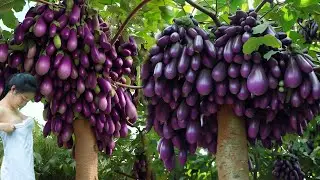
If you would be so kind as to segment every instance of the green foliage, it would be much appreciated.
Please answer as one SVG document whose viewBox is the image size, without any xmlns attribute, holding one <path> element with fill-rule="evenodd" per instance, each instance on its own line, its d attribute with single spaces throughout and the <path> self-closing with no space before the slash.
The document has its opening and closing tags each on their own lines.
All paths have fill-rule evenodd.
<svg viewBox="0 0 320 180">
<path fill-rule="evenodd" d="M 9 11 L 14 7 L 15 1 L 13 0 L 10 0 L 6 1 L 0 1 L 0 12 L 4 12 Z"/>
<path fill-rule="evenodd" d="M 306 131 L 304 132 L 303 136 L 289 134 L 284 137 L 282 146 L 276 147 L 270 150 L 266 149 L 259 143 L 255 146 L 249 146 L 249 156 L 254 166 L 251 172 L 252 179 L 267 180 L 272 176 L 273 163 L 276 159 L 276 155 L 287 156 L 294 156 L 298 158 L 302 169 L 305 173 L 307 175 L 306 179 L 319 179 L 320 175 L 320 165 L 319 167 L 320 159 L 320 134 L 318 133 L 320 129 L 320 115 L 313 120 L 309 124 Z"/>
<path fill-rule="evenodd" d="M 4 24 L 8 27 L 12 29 L 14 29 L 17 25 L 18 24 L 15 16 L 14 15 L 14 14 L 12 10 L 9 11 L 5 12 L 4 12 L 0 14 L 0 19 L 2 19 Z"/>
<path fill-rule="evenodd" d="M 259 37 L 250 37 L 245 43 L 243 46 L 243 53 L 246 54 L 250 54 L 254 51 L 258 50 L 261 45 L 264 45 L 269 46 L 275 48 L 280 48 L 281 46 L 281 41 L 279 41 L 276 37 L 269 34 L 267 34 L 267 35 Z"/>
<path fill-rule="evenodd" d="M 278 52 L 280 51 L 278 51 L 271 50 L 263 56 L 264 59 L 269 60 L 272 56 L 273 55 L 277 53 Z"/>
<path fill-rule="evenodd" d="M 252 34 L 260 34 L 264 32 L 268 27 L 270 24 L 271 23 L 267 21 L 259 25 L 257 25 L 257 26 L 252 28 L 253 31 Z"/>
</svg>

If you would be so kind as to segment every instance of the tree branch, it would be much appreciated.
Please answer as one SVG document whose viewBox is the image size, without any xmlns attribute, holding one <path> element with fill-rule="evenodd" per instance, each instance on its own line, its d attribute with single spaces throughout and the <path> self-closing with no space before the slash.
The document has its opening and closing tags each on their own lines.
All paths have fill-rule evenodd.
<svg viewBox="0 0 320 180">
<path fill-rule="evenodd" d="M 216 4 L 215 11 L 216 15 L 218 12 L 218 0 L 216 0 Z"/>
<path fill-rule="evenodd" d="M 213 20 L 218 27 L 222 25 L 221 24 L 216 15 L 216 14 L 203 7 L 195 2 L 194 2 L 191 0 L 184 0 L 187 2 L 192 6 L 196 8 L 200 11 L 206 14 L 213 19 Z"/>
<path fill-rule="evenodd" d="M 255 8 L 255 12 L 258 12 L 260 9 L 261 11 L 261 9 L 264 5 L 264 4 L 268 2 L 270 0 L 264 0 Z"/>
<path fill-rule="evenodd" d="M 262 16 L 260 17 L 262 18 L 268 14 L 270 12 L 277 6 L 284 4 L 285 3 L 278 3 L 275 5 L 268 11 Z"/>
<path fill-rule="evenodd" d="M 32 1 L 38 2 L 43 4 L 50 5 L 58 7 L 63 7 L 63 6 L 52 3 L 44 0 L 34 0 Z"/>
<path fill-rule="evenodd" d="M 119 29 L 117 33 L 113 38 L 111 42 L 112 45 L 114 45 L 114 44 L 122 33 L 125 27 L 129 22 L 132 17 L 146 4 L 150 1 L 152 0 L 143 0 L 128 16 L 124 22 Z"/>
<path fill-rule="evenodd" d="M 131 128 L 132 127 L 136 128 L 139 132 L 140 133 L 142 133 L 144 131 L 142 130 L 137 126 L 133 124 L 130 122 L 128 121 L 130 120 L 126 120 L 127 126 L 128 124 Z"/>
<path fill-rule="evenodd" d="M 116 85 L 127 88 L 134 89 L 141 89 L 144 87 L 142 86 L 136 86 L 124 84 L 117 82 L 115 82 Z"/>
<path fill-rule="evenodd" d="M 120 171 L 114 170 L 114 172 L 120 174 L 124 176 L 132 179 L 136 179 L 136 178 L 132 176 L 127 174 Z"/>
</svg>

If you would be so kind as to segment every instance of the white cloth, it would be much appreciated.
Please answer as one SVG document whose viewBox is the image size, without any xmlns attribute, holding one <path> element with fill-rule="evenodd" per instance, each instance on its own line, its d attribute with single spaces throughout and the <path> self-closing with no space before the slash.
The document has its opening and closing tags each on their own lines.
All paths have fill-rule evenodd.
<svg viewBox="0 0 320 180">
<path fill-rule="evenodd" d="M 4 155 L 1 167 L 1 180 L 35 180 L 34 166 L 33 145 L 33 131 L 34 123 L 34 119 L 29 117 L 21 123 L 15 125 L 16 129 L 11 133 L 7 133 L 3 131 L 0 131 L 0 135 L 3 143 Z"/>
</svg>

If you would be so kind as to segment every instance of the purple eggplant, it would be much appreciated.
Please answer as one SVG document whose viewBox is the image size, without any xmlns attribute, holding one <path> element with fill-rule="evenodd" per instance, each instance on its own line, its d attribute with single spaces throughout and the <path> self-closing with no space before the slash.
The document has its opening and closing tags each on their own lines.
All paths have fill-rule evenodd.
<svg viewBox="0 0 320 180">
<path fill-rule="evenodd" d="M 70 35 L 70 28 L 71 27 L 67 26 L 66 27 L 62 29 L 61 34 L 60 32 L 61 39 L 66 40 L 68 40 Z"/>
<path fill-rule="evenodd" d="M 46 48 L 46 54 L 49 56 L 51 56 L 55 53 L 56 49 L 56 48 L 53 42 L 51 41 L 50 41 Z"/>
<path fill-rule="evenodd" d="M 39 17 L 34 25 L 33 30 L 33 32 L 36 37 L 40 37 L 44 36 L 47 30 L 47 26 L 46 23 L 42 17 Z"/>
<path fill-rule="evenodd" d="M 8 53 L 9 48 L 8 50 L 8 45 L 5 43 L 0 43 L 0 62 L 3 63 L 7 61 L 8 56 L 9 52 Z"/>
<path fill-rule="evenodd" d="M 212 73 L 212 75 L 211 73 L 213 79 L 217 82 L 221 82 L 222 81 L 226 78 L 227 74 L 226 64 L 225 63 L 221 61 L 222 62 L 220 62 L 213 68 Z"/>
<path fill-rule="evenodd" d="M 311 82 L 312 86 L 312 97 L 317 100 L 318 98 L 319 100 L 320 94 L 320 85 L 319 80 L 314 71 L 310 73 L 309 74 L 309 78 Z"/>
<path fill-rule="evenodd" d="M 308 62 L 302 55 L 298 54 L 297 55 L 296 57 L 295 55 L 295 59 L 298 65 L 301 70 L 302 71 L 306 73 L 309 73 L 313 71 L 313 68 L 312 67 Z"/>
<path fill-rule="evenodd" d="M 76 28 L 71 28 L 70 33 L 70 34 L 67 44 L 67 48 L 70 52 L 74 51 L 77 47 L 78 44 L 77 39 L 77 35 Z"/>
<path fill-rule="evenodd" d="M 53 85 L 51 80 L 47 75 L 41 83 L 40 86 L 40 93 L 45 96 L 46 96 L 50 95 L 53 89 Z"/>
<path fill-rule="evenodd" d="M 44 11 L 43 16 L 44 20 L 48 23 L 51 23 L 54 19 L 54 11 L 52 9 L 48 8 Z"/>
<path fill-rule="evenodd" d="M 224 53 L 223 51 L 224 58 L 226 62 L 231 63 L 233 58 L 232 46 L 233 44 L 233 38 L 230 38 L 227 42 L 227 43 L 224 48 Z"/>
<path fill-rule="evenodd" d="M 268 89 L 268 80 L 265 73 L 263 68 L 262 65 L 256 65 L 252 68 L 251 72 L 248 77 L 247 81 L 247 85 L 249 92 L 257 96 L 259 96 L 265 93 Z"/>
<path fill-rule="evenodd" d="M 182 74 L 186 73 L 187 69 L 188 70 L 190 63 L 190 56 L 188 56 L 186 51 L 186 47 L 185 46 L 182 53 L 182 57 L 181 55 L 178 65 L 178 72 Z"/>
<path fill-rule="evenodd" d="M 203 38 L 199 35 L 197 35 L 194 40 L 194 44 L 193 45 L 195 52 L 199 52 L 199 54 L 202 50 L 204 46 Z"/>
<path fill-rule="evenodd" d="M 71 25 L 75 25 L 79 20 L 80 18 L 80 14 L 81 10 L 79 6 L 75 4 L 73 7 L 71 12 L 69 16 L 69 22 Z"/>
<path fill-rule="evenodd" d="M 192 56 L 191 63 L 191 68 L 195 71 L 196 71 L 200 68 L 201 64 L 201 58 L 199 54 L 194 54 L 196 55 Z"/>
<path fill-rule="evenodd" d="M 302 76 L 301 71 L 294 58 L 292 57 L 291 57 L 288 64 L 287 68 L 284 75 L 284 83 L 286 87 L 292 88 L 296 88 L 301 84 L 302 80 Z"/>
<path fill-rule="evenodd" d="M 24 19 L 21 25 L 22 30 L 25 32 L 29 30 L 31 26 L 35 23 L 35 19 L 32 17 L 28 17 Z"/>
<path fill-rule="evenodd" d="M 237 78 L 239 76 L 240 72 L 240 65 L 233 63 L 228 67 L 228 75 L 233 78 Z"/>
<path fill-rule="evenodd" d="M 200 73 L 197 80 L 196 85 L 197 91 L 198 91 L 200 95 L 208 95 L 212 90 L 213 86 L 213 82 L 211 76 L 210 70 L 206 69 L 203 69 Z"/>
<path fill-rule="evenodd" d="M 64 80 L 68 78 L 71 74 L 72 70 L 72 64 L 71 59 L 69 55 L 65 55 L 62 59 L 57 71 L 57 74 L 60 79 Z"/>
<path fill-rule="evenodd" d="M 179 42 L 178 42 L 174 44 L 170 47 L 169 53 L 170 57 L 174 58 L 179 57 L 182 51 L 182 48 Z M 158 47 L 160 46 L 155 46 Z"/>
<path fill-rule="evenodd" d="M 168 64 L 166 66 L 164 72 L 165 77 L 168 79 L 172 79 L 176 77 L 177 73 L 177 65 L 178 61 L 177 63 L 178 60 L 176 59 L 172 59 L 172 61 Z"/>
<path fill-rule="evenodd" d="M 20 44 L 22 43 L 24 39 L 24 35 L 25 33 L 22 28 L 22 24 L 21 24 L 19 25 L 18 25 L 16 29 L 14 31 L 14 40 L 15 44 Z"/>
<path fill-rule="evenodd" d="M 36 63 L 35 69 L 37 73 L 38 74 L 42 76 L 46 74 L 46 72 L 47 74 L 50 68 L 50 57 L 46 55 L 41 55 Z"/>
</svg>

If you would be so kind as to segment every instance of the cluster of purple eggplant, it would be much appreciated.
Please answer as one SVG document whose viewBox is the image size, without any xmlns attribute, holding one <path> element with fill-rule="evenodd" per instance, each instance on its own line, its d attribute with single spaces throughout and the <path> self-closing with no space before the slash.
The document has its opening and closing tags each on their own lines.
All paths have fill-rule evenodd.
<svg viewBox="0 0 320 180">
<path fill-rule="evenodd" d="M 175 157 L 174 146 L 179 150 L 178 157 L 182 165 L 186 163 L 187 152 L 194 153 L 198 147 L 206 147 L 210 153 L 216 153 L 217 123 L 217 113 L 223 104 L 232 105 L 234 113 L 239 117 L 245 119 L 247 126 L 247 139 L 254 144 L 257 140 L 261 140 L 264 147 L 271 148 L 275 143 L 282 144 L 282 137 L 287 133 L 297 133 L 301 135 L 309 122 L 319 113 L 319 107 L 320 87 L 319 80 L 314 70 L 313 58 L 307 54 L 292 49 L 292 40 L 283 32 L 278 32 L 270 25 L 261 33 L 253 33 L 253 28 L 262 23 L 262 19 L 253 11 L 245 12 L 238 9 L 234 15 L 229 17 L 231 21 L 230 25 L 223 25 L 212 30 L 216 40 L 211 40 L 208 33 L 196 25 L 192 27 L 180 27 L 174 24 L 164 29 L 160 37 L 157 37 L 157 44 L 151 48 L 149 58 L 142 67 L 141 75 L 144 85 L 144 95 L 149 101 L 147 125 L 147 129 L 153 128 L 162 137 L 159 142 L 158 151 L 167 169 L 173 169 L 175 164 Z M 248 54 L 243 54 L 243 47 L 250 37 L 260 37 L 268 34 L 273 35 L 282 44 L 282 48 L 273 48 L 266 45 L 260 46 L 258 50 Z M 269 60 L 263 56 L 272 50 L 276 52 Z"/>
<path fill-rule="evenodd" d="M 295 157 L 278 157 L 276 161 L 275 159 L 273 170 L 272 173 L 274 177 L 280 180 L 303 180 L 305 176 L 305 174 L 302 170 L 300 166 L 300 164 L 297 158 Z"/>
<path fill-rule="evenodd" d="M 214 64 L 210 59 L 215 58 L 217 53 L 212 42 L 209 38 L 209 33 L 197 26 L 189 27 L 180 26 L 175 23 L 163 30 L 155 45 L 151 48 L 149 58 L 142 67 L 141 71 L 141 75 L 144 85 L 143 93 L 149 100 L 148 111 L 147 130 L 153 128 L 162 137 L 158 144 L 158 149 L 160 156 L 168 170 L 172 170 L 175 166 L 175 159 L 174 146 L 179 150 L 178 160 L 181 165 L 185 165 L 187 158 L 187 152 L 194 154 L 198 146 L 208 148 L 209 152 L 216 152 L 216 137 L 217 127 L 215 117 L 211 115 L 217 111 L 217 106 L 206 98 L 210 93 L 214 86 L 211 76 L 211 70 Z M 209 115 L 203 117 L 203 114 Z"/>
<path fill-rule="evenodd" d="M 38 5 L 29 9 L 23 21 L 15 28 L 13 40 L 5 44 L 1 44 L 0 53 L 0 60 L 5 66 L 2 71 L 6 72 L 14 68 L 19 72 L 29 72 L 36 76 L 41 84 L 35 98 L 36 102 L 42 101 L 45 105 L 44 119 L 47 121 L 42 133 L 45 137 L 52 133 L 56 135 L 59 147 L 73 148 L 73 121 L 80 118 L 88 120 L 94 132 L 99 150 L 111 155 L 115 145 L 114 138 L 126 137 L 128 133 L 127 121 L 134 123 L 137 119 L 137 113 L 136 108 L 132 101 L 132 94 L 118 84 L 126 84 L 125 75 L 131 76 L 133 63 L 132 57 L 137 55 L 137 44 L 131 35 L 127 43 L 121 36 L 115 44 L 111 45 L 109 25 L 96 13 L 92 13 L 90 8 L 82 1 L 67 0 L 62 3 L 65 8 L 57 8 L 46 5 Z M 20 50 L 14 50 L 8 54 L 8 47 L 16 47 L 25 46 Z"/>
<path fill-rule="evenodd" d="M 146 158 L 144 154 L 139 154 L 141 155 L 136 155 L 136 159 L 133 165 L 132 169 L 132 173 L 133 177 L 135 177 L 137 179 L 147 179 L 147 165 Z"/>
<path fill-rule="evenodd" d="M 291 47 L 292 41 L 284 32 L 276 32 L 270 24 L 262 33 L 253 34 L 253 28 L 261 23 L 257 15 L 254 11 L 248 13 L 238 10 L 235 15 L 230 17 L 231 21 L 231 25 L 218 27 L 214 32 L 217 38 L 215 42 L 215 46 L 218 50 L 218 57 L 221 56 L 224 61 L 218 61 L 212 72 L 212 77 L 216 83 L 215 94 L 221 97 L 230 95 L 233 100 L 234 112 L 237 116 L 246 118 L 248 133 L 248 138 L 252 142 L 259 138 L 266 148 L 270 148 L 273 140 L 281 144 L 281 137 L 287 133 L 297 133 L 301 135 L 309 122 L 319 113 L 319 108 L 320 86 L 318 78 L 313 70 L 314 66 L 312 57 L 307 54 L 293 51 Z M 258 50 L 250 54 L 242 54 L 242 47 L 250 37 L 257 37 L 266 35 L 268 34 L 275 36 L 282 44 L 282 49 L 273 49 L 267 46 L 262 46 Z M 279 51 L 275 54 L 269 59 L 265 59 L 263 56 L 270 50 Z M 216 100 L 217 105 L 224 103 Z"/>
</svg>

